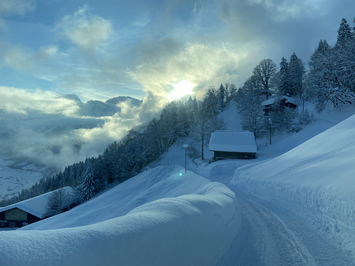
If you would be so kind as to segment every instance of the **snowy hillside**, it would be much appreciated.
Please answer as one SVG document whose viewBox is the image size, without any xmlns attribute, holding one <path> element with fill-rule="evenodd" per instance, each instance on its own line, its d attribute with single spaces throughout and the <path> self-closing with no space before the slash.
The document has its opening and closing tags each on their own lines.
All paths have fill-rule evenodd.
<svg viewBox="0 0 355 266">
<path fill-rule="evenodd" d="M 0 201 L 6 198 L 10 198 L 15 195 L 23 189 L 28 188 L 35 184 L 39 179 L 43 177 L 43 174 L 39 172 L 39 170 L 32 164 L 26 163 L 28 162 L 17 163 L 11 160 L 5 160 L 0 157 Z"/>
<path fill-rule="evenodd" d="M 88 202 L 63 214 L 42 221 L 19 230 L 7 232 L 1 232 L 0 243 L 0 265 L 30 265 L 185 265 L 215 265 L 229 248 L 232 241 L 238 232 L 239 220 L 234 193 L 225 186 L 219 183 L 213 183 L 191 172 L 184 173 L 182 167 L 160 167 L 147 171 L 135 177 Z"/>
<path fill-rule="evenodd" d="M 286 153 L 273 159 L 252 165 L 248 165 L 238 168 L 233 177 L 231 184 L 236 190 L 251 193 L 260 198 L 286 201 L 288 206 L 296 205 L 304 219 L 309 219 L 311 223 L 327 234 L 338 240 L 344 249 L 351 250 L 355 249 L 355 200 L 354 196 L 355 190 L 354 174 L 355 168 L 354 164 L 355 144 L 355 115 L 338 124 Z"/>
</svg>

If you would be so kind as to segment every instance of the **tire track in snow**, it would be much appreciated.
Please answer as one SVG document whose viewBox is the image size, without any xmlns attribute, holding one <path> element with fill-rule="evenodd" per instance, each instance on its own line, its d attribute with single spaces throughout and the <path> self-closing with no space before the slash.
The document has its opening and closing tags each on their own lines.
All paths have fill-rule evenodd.
<svg viewBox="0 0 355 266">
<path fill-rule="evenodd" d="M 219 265 L 316 265 L 315 261 L 307 249 L 297 237 L 277 215 L 265 209 L 256 203 L 244 198 L 239 198 L 238 203 L 242 211 L 242 220 L 241 233 L 235 240 L 230 250 L 222 260 Z"/>
<path fill-rule="evenodd" d="M 241 232 L 234 241 L 231 248 L 218 265 L 271 265 L 275 266 L 280 265 L 355 265 L 351 256 L 345 252 L 334 242 L 322 234 L 319 230 L 298 214 L 288 209 L 284 206 L 277 202 L 261 200 L 250 195 L 242 194 L 235 191 L 238 196 L 238 202 L 242 215 L 242 219 Z"/>
</svg>

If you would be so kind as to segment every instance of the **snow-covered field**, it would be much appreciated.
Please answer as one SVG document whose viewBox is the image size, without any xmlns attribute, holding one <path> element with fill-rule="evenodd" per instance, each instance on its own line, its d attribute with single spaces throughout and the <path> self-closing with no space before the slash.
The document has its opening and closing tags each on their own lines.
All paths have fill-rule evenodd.
<svg viewBox="0 0 355 266">
<path fill-rule="evenodd" d="M 39 172 L 37 168 L 32 164 L 24 162 L 20 164 L 16 164 L 13 160 L 5 159 L 0 157 L 0 201 L 5 198 L 10 198 L 18 193 L 23 189 L 28 188 L 35 184 L 39 179 L 43 177 L 43 174 Z"/>
<path fill-rule="evenodd" d="M 298 133 L 273 136 L 273 145 L 267 145 L 264 140 L 259 141 L 258 159 L 252 160 L 228 160 L 196 165 L 187 160 L 188 173 L 184 172 L 184 152 L 182 145 L 189 139 L 183 139 L 177 143 L 157 162 L 149 166 L 148 170 L 89 201 L 67 212 L 15 231 L 0 232 L 0 265 L 88 265 L 355 265 L 355 184 L 354 180 L 355 122 L 354 109 L 317 114 L 316 121 Z M 231 129 L 237 128 L 235 108 L 230 107 L 222 114 Z M 213 154 L 206 152 L 207 158 Z"/>
</svg>

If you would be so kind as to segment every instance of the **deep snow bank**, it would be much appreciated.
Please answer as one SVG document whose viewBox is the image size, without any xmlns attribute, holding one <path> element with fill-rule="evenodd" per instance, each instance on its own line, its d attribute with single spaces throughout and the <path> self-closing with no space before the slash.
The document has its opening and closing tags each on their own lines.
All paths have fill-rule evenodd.
<svg viewBox="0 0 355 266">
<path fill-rule="evenodd" d="M 240 168 L 235 172 L 232 183 L 241 189 L 245 189 L 260 196 L 269 197 L 277 197 L 292 201 L 300 205 L 308 207 L 311 212 L 317 212 L 333 221 L 335 226 L 332 230 L 338 232 L 339 226 L 343 226 L 344 232 L 349 229 L 355 227 L 355 122 L 355 116 L 352 116 L 339 124 L 320 134 L 288 152 L 280 156 L 253 166 L 245 166 Z"/>
<path fill-rule="evenodd" d="M 184 170 L 180 167 L 160 167 L 139 175 L 94 199 L 68 212 L 24 228 L 25 230 L 18 230 L 10 232 L 0 232 L 0 265 L 70 265 L 215 265 L 229 248 L 238 231 L 239 217 L 237 212 L 235 195 L 230 189 L 219 183 L 213 183 L 193 173 L 178 174 Z M 63 229 L 42 230 L 61 227 Z"/>
</svg>

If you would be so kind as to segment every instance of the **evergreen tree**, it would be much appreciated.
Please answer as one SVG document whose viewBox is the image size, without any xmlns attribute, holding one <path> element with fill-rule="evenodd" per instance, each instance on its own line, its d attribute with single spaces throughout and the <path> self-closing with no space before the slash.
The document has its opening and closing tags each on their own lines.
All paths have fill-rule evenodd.
<svg viewBox="0 0 355 266">
<path fill-rule="evenodd" d="M 108 176 L 106 170 L 106 166 L 104 162 L 103 156 L 100 155 L 94 160 L 94 164 L 93 171 L 95 183 L 96 193 L 97 193 L 105 189 L 107 185 L 108 181 Z"/>
<path fill-rule="evenodd" d="M 288 81 L 289 87 L 288 94 L 291 96 L 297 96 L 301 98 L 302 98 L 303 92 L 302 84 L 303 80 L 304 70 L 304 66 L 301 60 L 302 59 L 299 59 L 295 53 L 293 53 L 290 59 L 290 61 L 288 69 L 288 74 L 289 78 Z"/>
<path fill-rule="evenodd" d="M 219 113 L 224 111 L 223 110 L 225 109 L 225 91 L 226 91 L 223 85 L 224 84 L 221 84 L 217 94 L 218 96 L 218 103 L 217 108 Z"/>
<path fill-rule="evenodd" d="M 279 78 L 279 86 L 278 91 L 279 89 L 279 94 L 284 95 L 290 96 L 291 94 L 289 90 L 290 90 L 289 77 L 289 65 L 287 61 L 288 60 L 283 57 L 282 57 L 280 65 Z"/>
<path fill-rule="evenodd" d="M 92 198 L 96 195 L 97 189 L 96 191 L 96 186 L 92 167 L 91 162 L 88 158 L 87 160 L 87 166 L 85 174 L 85 177 L 84 181 L 78 188 L 80 195 L 80 201 L 83 202 L 84 202 Z"/>
<path fill-rule="evenodd" d="M 228 96 L 226 104 L 227 102 L 228 104 L 231 100 L 235 100 L 236 98 L 237 89 L 236 87 L 232 82 L 230 85 L 229 83 L 228 90 Z M 227 89 L 227 86 L 226 87 Z"/>
<path fill-rule="evenodd" d="M 335 46 L 336 48 L 343 47 L 347 46 L 351 41 L 352 39 L 352 34 L 350 25 L 348 24 L 346 19 L 344 17 L 342 20 L 339 28 L 338 31 L 337 41 Z"/>
<path fill-rule="evenodd" d="M 352 43 L 344 46 L 344 42 L 339 41 L 335 47 L 331 48 L 325 40 L 320 42 L 318 48 L 311 57 L 311 59 L 309 63 L 310 69 L 307 79 L 307 88 L 308 94 L 314 97 L 317 111 L 319 112 L 324 109 L 328 102 L 331 102 L 335 108 L 336 107 L 346 103 L 352 103 L 355 97 L 354 92 L 355 79 L 354 75 L 355 65 L 355 57 L 354 55 L 355 49 Z"/>
<path fill-rule="evenodd" d="M 212 88 L 209 88 L 204 97 L 201 106 L 199 106 L 199 110 L 201 109 L 205 114 L 208 119 L 212 118 L 213 117 L 218 114 L 218 96 L 217 92 L 214 87 L 210 87 Z"/>
</svg>

